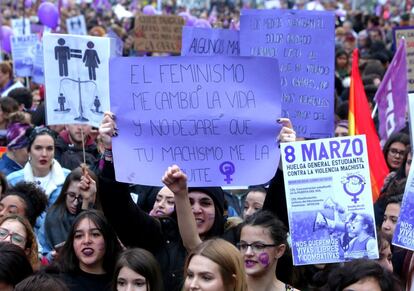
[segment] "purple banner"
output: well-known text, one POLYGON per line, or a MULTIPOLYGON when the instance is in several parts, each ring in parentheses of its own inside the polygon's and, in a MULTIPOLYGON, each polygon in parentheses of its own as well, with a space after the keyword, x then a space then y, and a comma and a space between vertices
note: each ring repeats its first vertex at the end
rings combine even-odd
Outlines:
POLYGON ((414 179, 414 168, 410 168, 409 176, 408 176, 403 198, 400 212, 393 236, 392 243, 393 244, 409 250, 414 251, 414 179))
POLYGON ((407 89, 407 74, 406 51, 405 41, 401 41, 397 51, 379 87, 375 96, 375 100, 378 104, 379 124, 379 133, 382 145, 384 145, 389 136, 394 132, 397 132, 405 126, 406 108, 408 94, 407 89))
POLYGON ((282 116, 290 118, 298 136, 314 138, 333 136, 334 126, 334 53, 335 49, 334 32, 335 27, 334 14, 329 12, 292 10, 242 10, 240 28, 240 38, 241 56, 264 56, 277 58, 280 64, 282 97, 282 116))
POLYGON ((177 163, 187 174, 190 186, 241 186, 264 183, 270 180, 275 173, 279 160, 279 151, 275 141, 280 128, 275 121, 281 116, 280 99, 280 88, 278 63, 276 59, 262 58, 219 57, 214 58, 196 57, 128 58, 113 58, 110 62, 110 71, 111 109, 117 116, 117 124, 120 135, 114 139, 113 148, 117 181, 149 185, 161 185, 161 178, 167 167, 177 163))
POLYGON ((183 26, 182 41, 181 56, 211 56, 215 55, 234 56, 240 56, 239 36, 239 32, 234 30, 222 29, 212 29, 183 26))

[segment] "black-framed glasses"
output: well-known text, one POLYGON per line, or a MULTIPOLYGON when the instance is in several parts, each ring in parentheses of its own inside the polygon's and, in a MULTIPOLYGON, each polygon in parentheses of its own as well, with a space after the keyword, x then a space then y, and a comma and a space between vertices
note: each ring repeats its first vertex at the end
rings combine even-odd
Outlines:
POLYGON ((406 151, 400 151, 396 149, 393 148, 389 150, 389 153, 393 156, 398 156, 396 155, 403 156, 404 156, 405 152, 406 151))
POLYGON ((256 253, 259 252, 263 251, 264 249, 270 247, 274 247, 278 245, 274 244, 266 244, 259 242, 248 243, 243 241, 239 241, 241 242, 237 243, 237 247, 243 252, 246 252, 249 247, 251 247, 252 251, 256 253))
POLYGON ((76 193, 72 192, 67 192, 66 195, 67 199, 71 202, 74 202, 76 200, 79 202, 77 203, 81 203, 83 199, 81 195, 77 195, 76 193))
POLYGON ((0 227, 0 240, 4 241, 8 237, 12 238, 11 239, 11 243, 18 245, 22 245, 25 243, 26 239, 26 238, 21 235, 17 233, 12 232, 7 229, 3 228, 0 227))

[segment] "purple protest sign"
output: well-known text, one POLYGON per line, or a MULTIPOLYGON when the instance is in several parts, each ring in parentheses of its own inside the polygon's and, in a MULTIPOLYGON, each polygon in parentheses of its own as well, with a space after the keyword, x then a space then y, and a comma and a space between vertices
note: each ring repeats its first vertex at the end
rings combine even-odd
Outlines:
POLYGON ((183 26, 181 55, 186 56, 211 56, 215 55, 238 56, 240 55, 239 37, 239 32, 234 30, 222 29, 211 29, 183 26))
POLYGON ((402 40, 394 57, 380 85, 374 98, 378 105, 379 125, 379 133, 381 140, 381 144, 384 145, 389 136, 394 132, 397 132, 405 126, 406 107, 408 94, 407 89, 407 74, 406 51, 405 41, 402 40))
POLYGON ((397 223, 393 235, 392 244, 414 251, 414 179, 414 168, 410 168, 404 193, 403 199, 401 204, 401 208, 397 223))
POLYGON ((290 118, 298 136, 315 138, 333 136, 334 124, 334 29, 335 29, 333 12, 290 10, 242 10, 240 26, 240 51, 242 56, 264 56, 277 58, 280 64, 282 93, 282 116, 290 118))
POLYGON ((120 135, 114 139, 113 145, 116 179, 124 182, 151 185, 160 185, 162 176, 169 165, 176 164, 186 172, 190 186, 237 186, 263 183, 270 180, 275 173, 279 160, 279 151, 276 145, 276 137, 281 127, 276 124, 276 119, 281 116, 279 71, 277 59, 261 58, 219 57, 214 58, 196 57, 128 58, 113 58, 110 62, 111 109, 117 116, 117 124, 120 135))

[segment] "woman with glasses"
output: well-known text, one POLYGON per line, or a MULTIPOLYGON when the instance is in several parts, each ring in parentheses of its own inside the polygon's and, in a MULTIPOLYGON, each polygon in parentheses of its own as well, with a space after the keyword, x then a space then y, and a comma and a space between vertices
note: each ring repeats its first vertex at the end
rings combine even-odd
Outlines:
MULTIPOLYGON (((97 178, 95 174, 90 169, 78 167, 71 172, 66 178, 59 196, 54 204, 49 209, 46 216, 44 228, 45 238, 45 246, 42 252, 49 252, 53 250, 57 251, 55 246, 59 246, 64 243, 69 233, 69 230, 78 214, 83 210, 96 207, 95 199, 97 188, 96 184, 97 178)), ((52 259, 51 252, 47 259, 52 259)))
POLYGON ((283 255, 288 247, 287 240, 287 230, 282 222, 275 217, 270 211, 260 210, 251 216, 247 217, 241 227, 240 240, 238 244, 239 249, 243 257, 247 278, 248 290, 256 291, 267 290, 296 290, 278 279, 275 274, 278 261, 283 255))
MULTIPOLYGON (((21 181, 33 182, 40 188, 44 190, 48 199, 48 206, 52 205, 56 200, 60 193, 66 177, 70 172, 68 169, 62 168, 58 162, 54 159, 55 143, 55 137, 52 131, 45 127, 36 127, 28 131, 28 148, 29 156, 28 161, 23 169, 12 173, 7 176, 8 181, 12 186, 21 181)), ((37 236, 39 240, 41 252, 43 253, 43 248, 45 245, 45 238, 43 230, 41 228, 44 223, 45 217, 45 211, 39 218, 36 223, 35 230, 37 236)))
POLYGON ((387 164, 390 171, 394 171, 398 170, 401 166, 407 154, 407 148, 410 144, 410 139, 408 135, 404 133, 393 133, 388 139, 385 144, 383 148, 383 153, 387 164))
POLYGON ((0 218, 0 242, 8 242, 18 246, 24 251, 34 270, 37 270, 40 266, 40 262, 38 256, 38 248, 35 235, 29 221, 25 218, 16 214, 12 214, 7 216, 0 218))
POLYGON ((374 224, 372 219, 369 215, 361 213, 351 213, 347 219, 346 226, 346 231, 345 235, 343 239, 342 246, 344 250, 344 258, 348 260, 358 258, 366 258, 373 259, 377 257, 377 242, 375 238, 375 231, 374 224))

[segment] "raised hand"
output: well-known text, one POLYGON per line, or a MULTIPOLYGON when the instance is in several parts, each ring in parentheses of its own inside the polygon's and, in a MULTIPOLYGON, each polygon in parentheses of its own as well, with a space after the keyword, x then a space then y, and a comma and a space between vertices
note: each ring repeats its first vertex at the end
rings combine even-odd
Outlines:
POLYGON ((162 179, 163 183, 173 192, 175 196, 187 196, 188 192, 187 183, 187 177, 185 173, 176 165, 173 165, 167 169, 162 179))
POLYGON ((104 112, 104 117, 101 123, 99 128, 99 132, 101 136, 103 144, 106 149, 111 149, 112 147, 112 137, 117 136, 118 134, 115 119, 115 115, 111 112, 104 112))

